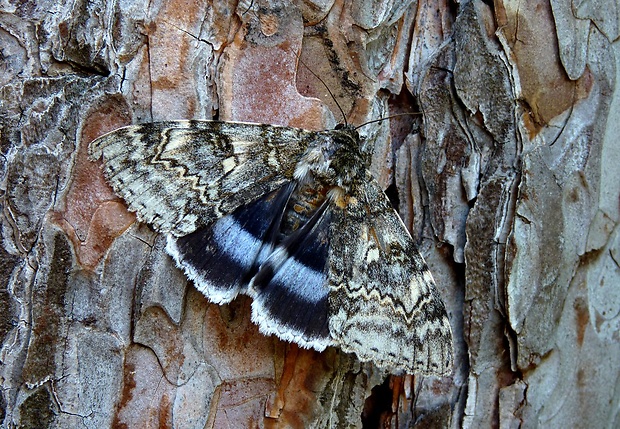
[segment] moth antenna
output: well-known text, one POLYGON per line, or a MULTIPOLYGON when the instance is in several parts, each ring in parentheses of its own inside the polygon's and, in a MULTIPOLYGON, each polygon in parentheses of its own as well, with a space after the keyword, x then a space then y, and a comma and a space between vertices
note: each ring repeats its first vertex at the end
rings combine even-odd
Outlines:
POLYGON ((402 113, 396 114, 381 118, 369 121, 366 122, 354 128, 357 130, 362 127, 373 123, 382 121, 387 120, 398 117, 403 116, 421 115, 423 113, 419 112, 405 112, 407 113, 402 113))
POLYGON ((331 97, 334 101, 338 108, 343 118, 345 126, 348 126, 348 122, 345 114, 342 108, 338 102, 335 96, 332 92, 329 87, 320 76, 317 75, 308 65, 304 63, 299 54, 291 51, 297 58, 298 61, 325 87, 331 97))
MULTIPOLYGON (((289 48, 288 49, 307 70, 325 87, 328 92, 330 96, 334 101, 338 108, 343 118, 345 126, 347 126, 348 122, 345 114, 342 108, 338 102, 335 96, 330 89, 323 79, 319 76, 301 59, 300 55, 296 53, 289 48)), ((252 8, 255 0, 251 0, 250 4, 246 10, 246 11, 241 14, 243 15, 251 10, 251 11, 259 20, 260 18, 256 12, 252 8)))
MULTIPOLYGON (((241 13, 242 17, 244 15, 251 10, 254 4, 254 0, 251 0, 250 4, 249 5, 245 11, 241 13)), ((253 11, 255 15, 257 14, 252 10, 252 13, 253 11)), ((258 16, 257 17, 258 19, 258 16)))

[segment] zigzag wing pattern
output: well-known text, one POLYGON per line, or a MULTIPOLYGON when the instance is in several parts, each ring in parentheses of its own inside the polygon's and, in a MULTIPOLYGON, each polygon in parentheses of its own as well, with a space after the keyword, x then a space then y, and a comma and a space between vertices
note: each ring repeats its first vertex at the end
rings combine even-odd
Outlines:
POLYGON ((394 372, 437 374, 445 375, 450 373, 452 365, 452 336, 444 305, 437 292, 432 276, 405 227, 377 182, 367 173, 367 180, 359 191, 344 208, 334 210, 334 221, 332 227, 332 241, 339 245, 330 247, 330 262, 329 279, 331 291, 329 298, 330 306, 330 332, 345 352, 355 352, 362 361, 372 360, 379 365, 394 372))
POLYGON ((231 212, 241 205, 246 204, 280 187, 292 178, 296 164, 314 133, 300 129, 267 125, 210 121, 170 121, 125 127, 103 136, 90 144, 90 157, 94 160, 103 157, 105 175, 115 192, 125 200, 141 221, 151 224, 160 232, 169 232, 176 236, 183 236, 231 212))

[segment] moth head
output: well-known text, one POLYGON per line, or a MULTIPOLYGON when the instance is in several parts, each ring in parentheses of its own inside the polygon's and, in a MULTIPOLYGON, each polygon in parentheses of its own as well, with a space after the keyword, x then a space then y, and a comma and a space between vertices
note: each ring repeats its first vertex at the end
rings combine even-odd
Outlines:
POLYGON ((366 167, 365 159, 360 152, 360 137, 354 127, 347 125, 339 125, 336 129, 317 133, 311 142, 309 142, 308 148, 297 165, 294 177, 299 180, 316 180, 326 185, 333 185, 338 186, 348 191, 355 180, 363 176, 363 172, 366 167))

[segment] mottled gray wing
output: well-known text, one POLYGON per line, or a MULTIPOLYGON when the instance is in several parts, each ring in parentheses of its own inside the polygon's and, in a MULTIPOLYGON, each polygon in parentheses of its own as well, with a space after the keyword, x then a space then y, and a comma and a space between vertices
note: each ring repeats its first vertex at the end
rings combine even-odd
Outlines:
POLYGON ((348 200, 335 205, 329 258, 330 310, 330 333, 345 352, 353 352, 363 361, 371 360, 394 373, 416 373, 446 375, 452 371, 452 335, 445 308, 438 294, 432 276, 405 227, 377 182, 367 173, 367 182, 348 200))
POLYGON ((125 127, 98 138, 90 144, 90 158, 96 160, 103 156, 103 167, 106 177, 116 193, 124 199, 141 221, 151 224, 160 232, 169 232, 176 236, 183 236, 231 212, 241 205, 246 204, 279 187, 292 178, 296 163, 315 133, 294 128, 255 124, 211 121, 170 121, 125 127))

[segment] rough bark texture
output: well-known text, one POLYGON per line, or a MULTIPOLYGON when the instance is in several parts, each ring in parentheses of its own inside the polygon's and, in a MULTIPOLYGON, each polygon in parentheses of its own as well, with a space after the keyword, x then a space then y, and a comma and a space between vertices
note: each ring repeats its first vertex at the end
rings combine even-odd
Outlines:
POLYGON ((523 2, 307 1, 199 2, 179 0, 139 1, 76 1, 0 2, 0 171, 2 194, 0 265, 1 419, 4 427, 42 428, 171 427, 181 428, 264 427, 620 427, 620 124, 620 100, 616 83, 619 68, 620 6, 613 0, 585 2, 560 0, 523 2), (86 160, 87 144, 99 135, 126 124, 169 119, 223 119, 282 124, 321 130, 343 120, 338 105, 353 125, 395 113, 417 111, 423 114, 374 123, 361 129, 375 149, 372 169, 393 198, 431 267, 448 308, 455 338, 456 364, 452 378, 391 377, 332 348, 321 354, 262 336, 250 321, 249 300, 241 298, 226 306, 211 305, 190 285, 163 251, 163 238, 139 223, 107 186, 97 165, 86 160), (333 100, 314 74, 319 75, 338 101, 333 100))

